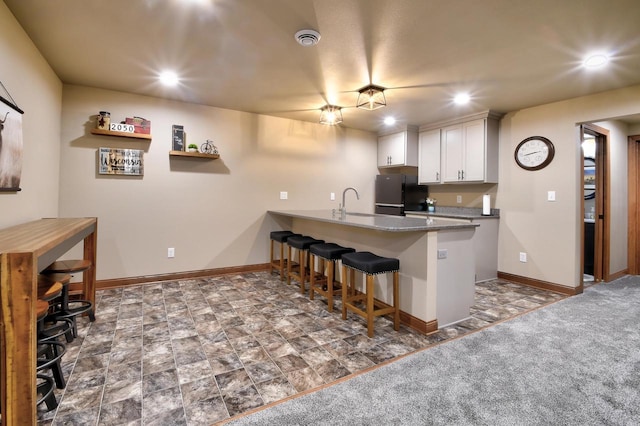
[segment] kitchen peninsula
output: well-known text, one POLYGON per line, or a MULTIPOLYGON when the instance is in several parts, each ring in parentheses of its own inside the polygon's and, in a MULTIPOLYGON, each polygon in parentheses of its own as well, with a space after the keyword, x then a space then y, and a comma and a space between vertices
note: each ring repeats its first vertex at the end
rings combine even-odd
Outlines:
MULTIPOLYGON (((381 256, 398 258, 400 262, 400 298, 401 322, 424 333, 435 332, 438 328, 467 318, 474 299, 475 285, 475 258, 471 240, 478 225, 471 223, 459 223, 431 218, 412 218, 364 213, 347 213, 343 215, 329 210, 298 210, 294 211, 268 211, 281 228, 363 251, 369 251, 381 256)), ((375 297, 388 304, 392 299, 392 283, 382 274, 376 277, 375 297)))

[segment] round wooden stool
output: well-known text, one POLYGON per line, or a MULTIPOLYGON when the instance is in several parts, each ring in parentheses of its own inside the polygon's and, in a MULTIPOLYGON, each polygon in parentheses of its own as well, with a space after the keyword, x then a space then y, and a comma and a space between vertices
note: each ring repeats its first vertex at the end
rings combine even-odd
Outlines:
POLYGON ((310 300, 314 300, 314 295, 316 292, 327 298, 329 312, 333 312, 334 305, 333 300, 334 295, 340 294, 341 289, 334 289, 335 273, 335 266, 344 254, 355 252, 355 249, 344 247, 334 243, 325 243, 321 244, 315 244, 310 247, 310 263, 311 267, 310 276, 310 300), (320 279, 317 279, 313 269, 316 257, 319 259, 321 275, 320 279))
POLYGON ((77 327, 76 316, 87 313, 91 322, 95 321, 95 317, 93 305, 89 300, 70 300, 69 288, 69 284, 71 277, 66 278, 70 274, 83 272, 89 269, 92 265, 90 260, 67 260, 57 261, 53 263, 42 272, 43 275, 47 275, 52 279, 63 283, 63 291, 60 300, 55 309, 55 312, 51 315, 55 318, 67 318, 73 320, 73 336, 77 338, 77 327))
MULTIPOLYGON (((37 340, 37 349, 36 370, 39 372, 46 370, 51 370, 56 386, 60 389, 65 388, 66 384, 61 365, 61 360, 66 351, 65 345, 57 341, 49 340, 37 340)), ((45 319, 49 310, 49 303, 42 300, 36 300, 36 307, 38 335, 40 334, 45 319)))
POLYGON ((367 322, 368 337, 373 337, 374 332, 374 317, 393 313, 394 329, 399 331, 399 260, 394 258, 387 258, 378 256, 370 252, 357 252, 342 255, 342 269, 344 282, 342 288, 342 317, 345 321, 347 317, 347 309, 365 318, 367 322), (383 273, 393 273, 393 299, 392 306, 374 300, 374 276, 383 273), (348 294, 347 288, 354 285, 354 273, 355 269, 366 274, 366 293, 356 294, 348 294), (364 302, 365 309, 363 310, 356 306, 356 302, 364 302), (351 269, 349 278, 347 274, 347 268, 351 269))

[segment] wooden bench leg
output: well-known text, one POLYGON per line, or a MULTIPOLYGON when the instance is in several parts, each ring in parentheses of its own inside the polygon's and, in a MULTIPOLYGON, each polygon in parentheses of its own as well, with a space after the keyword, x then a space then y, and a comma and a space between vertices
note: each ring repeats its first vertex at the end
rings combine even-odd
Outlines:
POLYGON ((292 250, 291 246, 288 246, 288 257, 289 261, 287 263, 287 285, 290 285, 291 283, 292 263, 291 261, 292 257, 292 250))
POLYGON ((280 278, 282 282, 284 279, 284 262, 285 264, 284 255, 284 244, 282 243, 280 243, 280 278))
MULTIPOLYGON (((309 295, 310 300, 314 300, 315 274, 312 268, 310 272, 310 297, 309 295)), ((314 266, 316 257, 314 254, 310 254, 310 264, 314 266)))
POLYGON ((399 271, 394 271, 393 274, 393 295, 394 317, 394 330, 398 331, 399 329, 400 320, 399 297, 399 271))
POLYGON ((347 309, 346 305, 348 298, 348 294, 347 290, 349 286, 349 279, 347 273, 347 267, 343 265, 342 268, 343 283, 342 290, 342 319, 345 320, 347 319, 347 309))
POLYGON ((335 261, 330 259, 327 263, 328 272, 327 270, 327 288, 328 310, 330 313, 333 312, 333 291, 334 275, 335 261))
POLYGON ((366 309, 367 331, 368 337, 372 338, 374 334, 374 277, 373 275, 367 274, 366 277, 366 293, 367 304, 366 309))
POLYGON ((270 262, 269 271, 271 275, 273 272, 274 251, 274 239, 270 240, 270 262))

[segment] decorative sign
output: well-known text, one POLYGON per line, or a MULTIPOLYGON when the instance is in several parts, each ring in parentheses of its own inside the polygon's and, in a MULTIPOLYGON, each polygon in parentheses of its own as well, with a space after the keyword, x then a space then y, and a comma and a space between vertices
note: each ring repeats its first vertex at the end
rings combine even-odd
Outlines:
POLYGON ((183 125, 172 125, 172 150, 177 151, 185 151, 185 134, 183 125))
POLYGON ((143 150, 125 149, 120 149, 104 148, 99 148, 98 165, 98 173, 109 175, 125 175, 142 176, 144 171, 143 164, 143 150))
POLYGON ((134 133, 135 131, 135 127, 133 124, 115 123, 111 123, 110 126, 109 130, 112 131, 122 132, 129 133, 134 133))

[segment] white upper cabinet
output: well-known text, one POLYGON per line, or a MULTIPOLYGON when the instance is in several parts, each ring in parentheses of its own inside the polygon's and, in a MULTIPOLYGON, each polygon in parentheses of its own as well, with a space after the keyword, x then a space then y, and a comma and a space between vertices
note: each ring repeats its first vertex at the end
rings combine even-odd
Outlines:
POLYGON ((418 176, 419 184, 437 184, 441 183, 441 129, 419 132, 419 149, 418 176))
POLYGON ((428 154, 420 154, 420 165, 419 174, 421 183, 498 183, 498 137, 499 115, 489 112, 480 114, 440 124, 441 128, 436 124, 421 127, 421 135, 438 130, 440 134, 440 146, 439 151, 441 159, 441 179, 437 181, 427 181, 429 174, 434 167, 433 163, 427 163, 428 154))
POLYGON ((391 167, 412 166, 416 167, 418 164, 418 137, 416 128, 406 130, 378 137, 378 168, 391 167))

